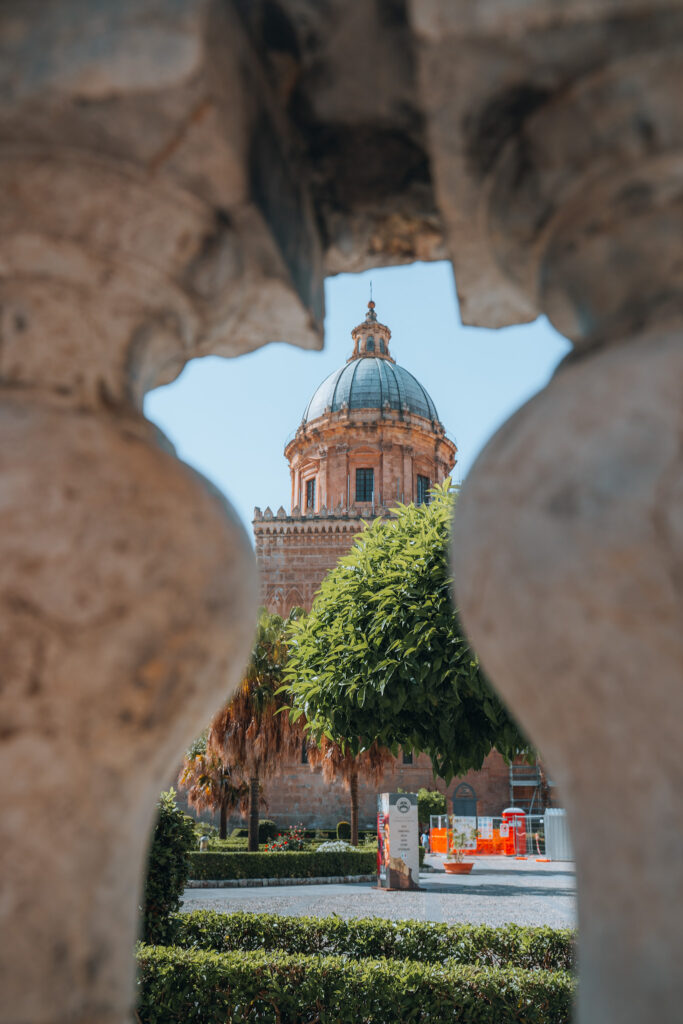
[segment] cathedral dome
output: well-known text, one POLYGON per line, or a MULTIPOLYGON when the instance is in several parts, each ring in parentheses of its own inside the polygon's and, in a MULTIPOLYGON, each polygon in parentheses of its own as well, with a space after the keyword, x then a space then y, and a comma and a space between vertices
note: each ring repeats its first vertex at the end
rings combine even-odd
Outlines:
POLYGON ((370 301, 366 320, 352 331, 354 349, 351 357, 345 365, 332 373, 317 388, 304 413, 301 423, 307 423, 331 412, 366 409, 389 409, 404 413, 410 413, 438 422, 438 414, 431 398, 425 389, 410 372, 395 363, 389 352, 390 329, 378 322, 374 309, 374 303, 370 301))
POLYGON ((305 411, 302 422, 307 423, 329 412, 336 412, 346 408, 351 410, 388 408, 405 413, 412 413, 434 421, 438 421, 437 411, 431 398, 425 389, 409 371, 387 359, 368 357, 358 357, 334 372, 321 383, 312 397, 305 411))

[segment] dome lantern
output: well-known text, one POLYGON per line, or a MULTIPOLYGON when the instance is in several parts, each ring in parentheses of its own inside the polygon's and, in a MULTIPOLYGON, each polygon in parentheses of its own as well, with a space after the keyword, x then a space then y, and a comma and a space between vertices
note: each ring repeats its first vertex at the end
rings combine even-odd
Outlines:
POLYGON ((391 337, 391 332, 389 328, 377 320, 374 301, 370 300, 365 320, 351 331, 351 336, 354 342, 354 347, 348 362, 365 357, 381 358, 394 362, 389 351, 389 341, 391 337))
POLYGON ((352 354, 344 365, 330 375, 319 385, 307 406, 302 419, 302 427, 315 420, 331 414, 356 410, 378 410, 382 417, 398 412, 401 417, 411 414, 431 421, 432 429, 443 432, 433 401, 426 390, 414 376, 395 361, 389 352, 390 329, 378 321, 373 300, 368 303, 368 311, 365 321, 351 330, 354 346, 352 354))

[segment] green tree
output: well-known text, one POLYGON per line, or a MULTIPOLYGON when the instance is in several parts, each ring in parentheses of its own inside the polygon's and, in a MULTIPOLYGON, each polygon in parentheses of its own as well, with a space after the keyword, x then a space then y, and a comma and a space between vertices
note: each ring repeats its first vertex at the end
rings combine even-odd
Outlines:
POLYGON ((186 815, 177 807, 174 789, 160 794, 157 809, 157 817, 151 842, 147 875, 145 885, 142 910, 142 940, 151 944, 169 944, 174 936, 171 915, 179 910, 181 897, 189 874, 189 852, 197 845, 193 825, 186 815))
POLYGON ((238 769, 249 781, 249 851, 258 850, 260 782, 275 773, 282 763, 298 754, 302 740, 302 727, 287 714, 278 711, 291 707, 287 695, 278 692, 282 686, 287 655, 285 623, 281 618, 261 609, 252 655, 244 677, 233 697, 216 713, 209 727, 207 750, 238 769))
POLYGON ((398 745, 430 755, 437 775, 447 779, 479 767, 493 747, 509 758, 527 749, 527 743, 509 713, 489 685, 465 637, 452 604, 452 583, 448 555, 454 499, 449 480, 432 490, 430 504, 399 506, 390 521, 377 520, 357 536, 353 549, 324 579, 310 614, 291 624, 287 684, 297 715, 305 715, 312 735, 347 742, 353 753, 376 742, 397 753, 398 745))
POLYGON ((447 804, 445 795, 437 790, 430 790, 425 787, 421 787, 418 792, 418 818, 419 822, 429 825, 431 816, 434 815, 444 815, 447 811, 447 804))

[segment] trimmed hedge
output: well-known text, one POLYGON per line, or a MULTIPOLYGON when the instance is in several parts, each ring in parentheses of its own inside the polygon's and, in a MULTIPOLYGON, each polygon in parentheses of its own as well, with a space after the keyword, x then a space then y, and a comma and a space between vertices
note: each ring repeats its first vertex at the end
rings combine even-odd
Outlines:
POLYGON ((407 961, 367 960, 360 962, 339 957, 322 957, 258 952, 221 954, 204 950, 141 946, 138 950, 139 1017, 142 1024, 181 1024, 194 1020, 205 1024, 235 1024, 255 1020, 269 1024, 314 1021, 324 1024, 383 1024, 402 1021, 449 1024, 459 1020, 474 1024, 569 1024, 574 984, 568 973, 466 965, 449 967, 407 961))
MULTIPOLYGON (((259 819, 258 840, 259 843, 264 843, 269 841, 276 836, 278 832, 278 828, 275 822, 270 819, 259 819)), ((231 838, 248 838, 249 831, 248 828, 238 826, 232 829, 231 834, 231 838)))
MULTIPOLYGON (((367 875, 376 873, 377 860, 376 847, 340 852, 331 852, 312 850, 284 852, 210 851, 206 852, 192 851, 189 856, 190 861, 189 878, 193 880, 209 880, 271 878, 298 878, 367 875)), ((421 867, 424 861, 425 852, 421 847, 419 853, 421 867)))
POLYGON ((510 925, 495 927, 464 924, 450 925, 416 921, 393 921, 377 918, 345 920, 336 916, 322 918, 240 913, 223 914, 213 911, 197 911, 178 915, 174 944, 186 948, 200 948, 217 952, 282 950, 292 954, 342 955, 358 960, 381 957, 437 964, 470 964, 482 966, 508 966, 529 969, 574 971, 575 967, 574 933, 570 930, 510 925))
POLYGON ((376 854, 375 850, 355 851, 341 853, 309 851, 283 852, 194 852, 190 854, 190 878, 200 880, 246 879, 253 878, 294 878, 344 876, 370 874, 376 872, 376 854))

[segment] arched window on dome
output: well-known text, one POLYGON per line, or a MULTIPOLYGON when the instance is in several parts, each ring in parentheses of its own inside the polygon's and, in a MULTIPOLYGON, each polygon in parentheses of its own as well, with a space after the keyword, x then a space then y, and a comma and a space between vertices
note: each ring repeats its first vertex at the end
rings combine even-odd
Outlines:
POLYGON ((374 338, 372 335, 368 335, 366 342, 366 352, 374 352, 375 346, 374 338))
POLYGON ((379 347, 380 353, 384 354, 386 351, 384 339, 380 338, 379 345, 379 347))

